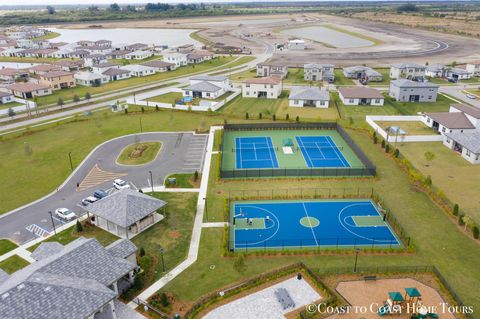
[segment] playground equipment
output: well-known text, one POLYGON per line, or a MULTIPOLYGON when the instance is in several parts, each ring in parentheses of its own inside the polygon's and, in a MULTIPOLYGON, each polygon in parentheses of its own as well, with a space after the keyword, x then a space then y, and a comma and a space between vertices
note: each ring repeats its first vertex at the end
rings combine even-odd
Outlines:
POLYGON ((403 304, 405 300, 400 292, 388 292, 389 298, 386 300, 384 305, 378 309, 378 312, 377 312, 379 316, 383 316, 387 314, 397 314, 401 313, 402 307, 403 304))
POLYGON ((413 313, 411 318, 421 319, 432 318, 439 318, 438 314, 432 313, 428 311, 428 307, 424 305, 421 299, 421 294, 416 287, 410 288, 405 288, 405 298, 408 309, 413 309, 413 313))

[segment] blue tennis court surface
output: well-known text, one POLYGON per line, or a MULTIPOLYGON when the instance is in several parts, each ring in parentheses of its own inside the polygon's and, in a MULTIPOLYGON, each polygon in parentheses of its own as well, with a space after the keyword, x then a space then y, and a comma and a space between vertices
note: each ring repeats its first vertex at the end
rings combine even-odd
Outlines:
POLYGON ((273 201, 251 202, 235 202, 232 211, 234 215, 231 221, 233 230, 230 234, 234 236, 232 248, 236 249, 265 248, 335 247, 377 247, 381 248, 390 247, 397 248, 403 246, 387 223, 383 220, 383 216, 377 209, 374 203, 369 200, 350 201, 336 200, 315 200, 310 201, 273 201))
POLYGON ((234 151, 236 152, 236 168, 278 168, 278 163, 272 141, 270 137, 236 137, 236 147, 234 151))
POLYGON ((337 146, 330 136, 296 136, 296 140, 308 167, 314 168, 325 167, 350 167, 350 165, 343 155, 341 150, 337 146))

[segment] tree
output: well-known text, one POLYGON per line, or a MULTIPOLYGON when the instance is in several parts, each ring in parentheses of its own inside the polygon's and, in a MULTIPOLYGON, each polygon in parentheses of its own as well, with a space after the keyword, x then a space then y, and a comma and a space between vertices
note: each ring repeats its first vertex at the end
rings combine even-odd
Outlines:
POLYGON ((432 180, 430 175, 428 175, 425 179, 424 184, 427 186, 431 186, 432 184, 432 180))
POLYGON ((8 116, 11 117, 15 116, 16 114, 14 110, 12 110, 14 109, 10 107, 9 109, 8 107, 8 116))
POLYGON ((296 116, 296 122, 299 122, 300 120, 299 116, 296 116))
POLYGON ((259 119, 262 119, 262 115, 263 116, 261 112, 259 114, 259 119))
POLYGON ((141 112, 144 113, 145 111, 145 109, 142 105, 141 110, 141 112))
POLYGON ((131 5, 127 5, 126 7, 126 11, 129 12, 135 12, 137 11, 135 6, 131 5))
POLYGON ((57 102, 57 106, 61 106, 60 107, 64 105, 64 102, 62 98, 58 98, 57 102))
POLYGON ((243 254, 239 254, 237 258, 235 260, 233 266, 235 270, 239 272, 243 272, 246 268, 245 259, 243 254))
POLYGON ((418 9, 416 5, 411 3, 407 3, 402 5, 397 8, 397 12, 414 12, 418 11, 418 9))
POLYGON ((382 140, 381 145, 382 148, 385 148, 386 144, 385 140, 382 140))
POLYGON ((86 92, 84 96, 85 100, 88 100, 86 101, 90 100, 91 96, 92 95, 88 92, 86 92))
POLYGON ((128 114, 128 108, 125 108, 124 111, 125 114, 128 114))
POLYGON ((195 170, 194 175, 194 181, 196 182, 198 180, 199 174, 197 170, 195 170))
POLYGON ((160 302, 163 307, 167 307, 171 304, 170 303, 167 296, 165 292, 162 292, 160 295, 160 302))
POLYGON ((388 153, 389 153, 390 149, 390 145, 388 144, 386 144, 385 147, 385 152, 388 153))
POLYGON ((159 111, 159 106, 157 104, 155 107, 155 111, 159 111))
POLYGON ((394 153, 394 157, 398 158, 400 153, 399 150, 400 149, 395 149, 394 153))
POLYGON ((462 226, 465 225, 464 216, 463 214, 462 214, 458 216, 458 225, 462 226))
POLYGON ((111 11, 120 11, 120 6, 116 3, 112 3, 114 4, 111 4, 109 8, 110 8, 111 11))
POLYGON ((73 101, 76 103, 78 103, 80 100, 79 96, 75 94, 73 97, 73 101))
POLYGON ((374 131, 372 136, 373 140, 373 143, 376 144, 378 143, 378 139, 376 131, 374 131))
POLYGON ((98 6, 94 5, 90 6, 88 8, 89 13, 90 12, 97 12, 99 11, 98 6))
POLYGON ((51 15, 56 13, 56 12, 55 8, 51 6, 48 6, 46 7, 48 14, 52 14, 51 15))
POLYGON ((286 117, 286 121, 290 120, 289 119, 289 114, 287 112, 286 117))
POLYGON ((274 113, 272 116, 272 120, 275 121, 276 121, 276 116, 274 113))
POLYGON ((83 232, 83 227, 79 220, 77 218, 76 225, 76 232, 78 233, 83 232))
POLYGON ((139 256, 141 257, 145 256, 145 251, 144 247, 141 247, 139 251, 139 256))
POLYGON ((473 236, 475 239, 478 239, 480 235, 480 231, 478 226, 474 225, 476 226, 473 226, 472 230, 473 236))
POLYGON ((459 212, 459 205, 455 203, 453 207, 453 211, 452 212, 454 216, 457 216, 459 212))
POLYGON ((430 162, 435 158, 435 154, 429 151, 428 151, 424 153, 424 156, 427 161, 430 162))
POLYGON ((248 120, 249 118, 249 113, 247 112, 246 111, 245 118, 246 119, 248 120))

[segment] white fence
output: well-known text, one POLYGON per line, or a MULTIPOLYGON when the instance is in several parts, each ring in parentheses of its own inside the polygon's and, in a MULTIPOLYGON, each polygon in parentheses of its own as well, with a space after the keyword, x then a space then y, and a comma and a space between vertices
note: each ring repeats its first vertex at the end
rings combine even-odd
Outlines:
MULTIPOLYGON (((15 113, 16 114, 21 113, 27 111, 27 107, 26 103, 28 103, 29 108, 32 110, 36 107, 36 103, 32 101, 28 101, 17 97, 14 97, 14 102, 22 103, 24 105, 12 106, 11 108, 15 113)), ((5 108, 0 110, 0 116, 3 116, 8 115, 9 106, 8 102, 7 104, 4 104, 5 108)))
POLYGON ((408 122, 419 122, 423 124, 423 116, 366 116, 366 122, 382 137, 387 140, 388 136, 388 142, 392 143, 395 142, 436 142, 443 141, 443 136, 438 134, 426 135, 390 135, 382 128, 375 121, 385 121, 408 122))
MULTIPOLYGON (((209 111, 216 111, 230 101, 242 93, 240 90, 235 90, 233 93, 223 100, 218 102, 206 100, 201 100, 200 105, 192 105, 174 104, 148 101, 147 99, 154 96, 158 96, 158 93, 147 93, 142 95, 140 100, 137 99, 134 101, 133 97, 127 98, 126 103, 140 105, 150 107, 156 107, 168 109, 184 110, 195 111, 200 111, 204 112, 209 111)), ((162 94, 174 92, 184 92, 179 88, 170 88, 168 92, 162 94)))

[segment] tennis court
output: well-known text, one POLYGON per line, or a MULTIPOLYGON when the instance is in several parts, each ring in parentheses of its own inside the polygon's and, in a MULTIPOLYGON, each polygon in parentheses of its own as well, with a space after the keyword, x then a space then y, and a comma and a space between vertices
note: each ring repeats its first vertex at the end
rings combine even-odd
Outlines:
POLYGON ((388 216, 384 216, 377 208, 376 204, 369 199, 361 200, 335 200, 286 201, 248 201, 236 202, 232 204, 230 218, 230 249, 236 250, 251 249, 272 249, 316 247, 329 248, 353 248, 357 247, 374 248, 401 248, 402 244, 388 224, 388 216))
POLYGON ((350 165, 343 155, 342 152, 342 148, 337 146, 330 136, 295 136, 296 140, 308 167, 350 167, 350 165))
POLYGON ((272 141, 270 137, 237 137, 235 143, 236 148, 233 150, 236 154, 236 168, 278 168, 278 163, 272 141))

